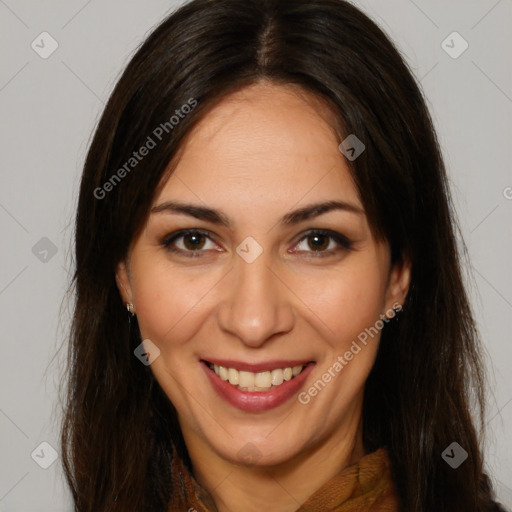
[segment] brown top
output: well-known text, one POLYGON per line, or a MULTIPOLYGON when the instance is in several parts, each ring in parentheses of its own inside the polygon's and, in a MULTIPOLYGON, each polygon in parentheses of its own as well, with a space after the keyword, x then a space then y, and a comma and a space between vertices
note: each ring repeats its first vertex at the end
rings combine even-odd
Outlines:
MULTIPOLYGON (((399 507, 395 487, 391 474, 391 468, 389 458, 386 450, 382 448, 365 456, 357 463, 346 468, 321 487, 298 508, 295 512, 399 512, 399 507)), ((181 459, 173 447, 172 477, 173 491, 169 505, 168 512, 218 512, 210 493, 203 488, 199 484, 186 468, 181 459)))

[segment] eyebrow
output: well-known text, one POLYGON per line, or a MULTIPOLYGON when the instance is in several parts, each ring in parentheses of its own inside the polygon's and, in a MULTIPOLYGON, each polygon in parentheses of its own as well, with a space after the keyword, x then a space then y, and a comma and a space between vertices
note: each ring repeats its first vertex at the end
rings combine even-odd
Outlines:
MULTIPOLYGON (((359 215, 364 215, 364 210, 358 206, 345 202, 335 200, 309 205, 293 211, 283 216, 279 222, 283 225, 294 225, 304 221, 321 215, 331 211, 343 211, 359 215)), ((231 224, 227 216, 220 211, 210 208, 191 204, 187 204, 174 201, 167 201, 151 208, 151 213, 168 213, 183 214, 215 224, 221 225, 230 228, 231 224)))

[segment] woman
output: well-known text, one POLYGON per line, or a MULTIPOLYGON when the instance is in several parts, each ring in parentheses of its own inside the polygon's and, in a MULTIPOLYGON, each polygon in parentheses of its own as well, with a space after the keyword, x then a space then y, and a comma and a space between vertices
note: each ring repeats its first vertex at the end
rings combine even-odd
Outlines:
POLYGON ((166 19, 141 46, 118 82, 98 126, 85 163, 76 224, 76 305, 71 339, 69 392, 62 441, 66 473, 78 511, 236 510, 317 511, 499 511, 484 471, 478 435, 470 414, 470 394, 483 411, 483 374, 477 334, 462 281, 446 175, 432 124, 417 84, 393 45, 373 22, 349 3, 339 0, 192 0, 166 19))

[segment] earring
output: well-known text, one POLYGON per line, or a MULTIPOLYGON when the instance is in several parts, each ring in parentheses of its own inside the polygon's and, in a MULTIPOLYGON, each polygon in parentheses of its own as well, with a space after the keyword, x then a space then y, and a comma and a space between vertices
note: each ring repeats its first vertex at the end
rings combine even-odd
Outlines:
POLYGON ((134 305, 131 303, 127 303, 126 306, 128 312, 133 316, 135 315, 134 309, 134 305))

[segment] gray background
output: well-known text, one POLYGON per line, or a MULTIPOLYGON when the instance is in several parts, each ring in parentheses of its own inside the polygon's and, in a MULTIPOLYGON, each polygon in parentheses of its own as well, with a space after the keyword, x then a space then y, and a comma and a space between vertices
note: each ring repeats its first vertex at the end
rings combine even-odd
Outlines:
MULTIPOLYGON (((65 0, 0 0, 0 77, 1 159, 0 224, 2 236, 0 275, 0 303, 2 334, 2 356, 0 360, 0 512, 72 510, 58 458, 47 470, 38 465, 51 462, 51 450, 39 443, 46 441, 59 451, 58 438, 59 413, 58 388, 64 357, 61 347, 69 324, 69 308, 63 299, 70 275, 72 225, 81 168, 93 128, 118 75, 141 40, 178 2, 159 0, 65 0), (47 51, 51 43, 38 37, 45 30, 58 42, 58 49, 46 60, 30 47, 33 40, 47 51)), ((512 190, 511 155, 512 71, 510 64, 512 41, 512 0, 386 0, 365 0, 356 2, 385 29, 398 45, 421 83, 430 105, 443 148, 463 232, 472 263, 468 270, 468 283, 486 349, 492 387, 488 402, 487 465, 503 502, 512 508, 512 349, 509 320, 512 314, 512 190), (440 44, 456 30, 470 46, 457 59, 449 56, 440 44)), ((444 46, 453 53, 462 50, 463 41, 450 36, 444 46)))

